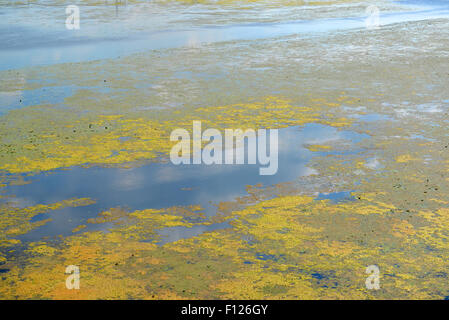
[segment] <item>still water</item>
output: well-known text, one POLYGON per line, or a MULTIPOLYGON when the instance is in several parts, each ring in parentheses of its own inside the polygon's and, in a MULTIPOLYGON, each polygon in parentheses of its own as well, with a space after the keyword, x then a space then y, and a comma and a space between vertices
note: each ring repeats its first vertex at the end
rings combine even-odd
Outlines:
MULTIPOLYGON (((107 5, 80 6, 80 30, 65 30, 65 5, 53 6, 44 2, 38 4, 31 3, 18 6, 1 7, 0 35, 2 39, 0 46, 0 70, 16 69, 30 66, 113 58, 149 50, 183 47, 195 47, 217 42, 271 38, 298 34, 307 37, 335 31, 357 31, 366 27, 367 14, 362 9, 357 16, 349 16, 327 19, 310 19, 274 22, 234 23, 232 18, 220 23, 214 23, 213 8, 209 10, 201 5, 196 5, 186 8, 175 4, 161 7, 157 2, 151 2, 129 5, 123 2, 107 5), (194 24, 198 15, 211 16, 200 24, 194 24)), ((406 6, 407 11, 389 12, 379 12, 379 22, 381 26, 406 22, 445 18, 449 18, 449 4, 445 1, 396 1, 406 6)), ((276 20, 277 10, 264 10, 264 15, 276 20)))
MULTIPOLYGON (((70 235, 75 227, 84 223, 89 218, 94 218, 99 212, 115 207, 121 207, 132 211, 153 208, 163 208, 173 206, 202 205, 206 217, 216 214, 216 205, 220 202, 231 201, 239 197, 247 195, 246 186, 260 183, 266 186, 291 181, 299 177, 313 174, 317 172, 307 166, 308 160, 320 153, 311 151, 304 146, 310 144, 332 144, 336 142, 357 143, 370 136, 349 131, 341 131, 329 126, 318 124, 307 124, 302 128, 292 127, 279 130, 279 169, 275 175, 259 175, 259 165, 203 165, 174 165, 170 163, 151 163, 144 166, 129 169, 96 167, 86 168, 77 167, 66 170, 59 170, 26 178, 31 183, 18 186, 10 186, 5 191, 10 197, 6 200, 20 207, 38 204, 48 204, 70 198, 80 198, 87 197, 97 200, 95 204, 86 207, 66 208, 35 216, 33 221, 52 218, 51 222, 24 235, 20 239, 24 241, 37 240, 44 236, 70 235)), ((174 228, 162 231, 162 235, 172 241, 202 232, 207 230, 226 227, 226 223, 208 226, 200 226, 192 228, 174 228)), ((336 200, 350 197, 349 193, 338 193, 333 195, 318 195, 318 199, 326 199, 336 200)), ((90 225, 91 230, 105 226, 90 225)))
MULTIPOLYGON (((81 5, 81 30, 65 30, 65 4, 55 5, 49 1, 15 4, 1 2, 0 34, 2 38, 0 46, 0 70, 14 69, 32 66, 113 58, 147 50, 201 46, 217 42, 261 39, 279 37, 297 34, 306 37, 310 37, 337 31, 356 31, 365 27, 366 14, 362 11, 358 15, 327 18, 313 18, 276 21, 277 9, 266 9, 263 13, 264 21, 241 23, 249 18, 245 14, 236 18, 226 9, 210 8, 202 5, 184 6, 166 3, 162 6, 155 2, 133 4, 119 3, 109 3, 85 6, 81 5), (219 17, 230 16, 215 23, 213 12, 219 17)), ((274 176, 259 176, 259 165, 186 165, 176 166, 170 163, 153 163, 129 169, 94 167, 88 168, 74 167, 27 177, 29 184, 6 188, 7 201, 20 207, 57 202, 65 199, 88 197, 97 201, 88 207, 66 208, 34 217, 34 221, 51 218, 51 222, 20 237, 21 241, 33 241, 45 236, 70 235, 73 229, 104 210, 117 207, 133 210, 191 205, 202 205, 206 216, 215 215, 217 203, 233 200, 247 194, 245 186, 259 184, 270 185, 317 173, 307 165, 311 158, 321 153, 309 151, 304 145, 344 140, 352 145, 369 136, 347 131, 339 131, 333 127, 311 123, 301 128, 293 127, 279 130, 279 170, 274 176)), ((384 26, 402 22, 444 18, 449 18, 449 4, 445 1, 399 1, 407 10, 380 13, 380 24, 384 26)), ((76 88, 62 86, 42 89, 23 91, 24 107, 46 103, 57 104, 73 93, 76 88)), ((195 235, 205 231, 227 227, 227 223, 189 228, 173 228, 159 231, 164 238, 163 243, 195 235)), ((13 99, 0 89, 0 115, 19 107, 17 99, 13 99)), ((316 198, 337 201, 350 199, 349 190, 329 195, 319 194, 316 198)), ((367 121, 386 120, 383 116, 367 115, 358 120, 367 121)), ((105 227, 91 224, 86 230, 105 227)), ((300 12, 307 13, 306 9, 291 8, 300 12)))

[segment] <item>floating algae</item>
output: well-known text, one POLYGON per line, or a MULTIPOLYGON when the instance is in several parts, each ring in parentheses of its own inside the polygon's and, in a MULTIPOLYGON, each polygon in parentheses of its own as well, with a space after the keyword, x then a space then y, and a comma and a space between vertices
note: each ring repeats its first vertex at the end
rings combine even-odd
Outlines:
POLYGON ((2 154, 0 156, 0 169, 13 173, 41 171, 86 164, 106 165, 128 163, 135 161, 154 159, 163 154, 167 157, 172 145, 167 140, 171 131, 179 127, 190 129, 193 120, 201 120, 206 127, 218 128, 235 127, 244 129, 275 128, 317 122, 339 127, 346 126, 352 122, 344 118, 333 119, 332 114, 322 120, 317 113, 310 108, 291 105, 288 101, 274 97, 269 97, 260 102, 256 102, 206 108, 202 107, 193 109, 190 113, 178 109, 166 111, 165 116, 173 120, 155 120, 142 117, 132 118, 130 114, 124 115, 99 115, 95 117, 81 115, 75 118, 72 110, 62 110, 46 107, 35 107, 31 110, 16 110, 2 117, 0 125, 2 154))
POLYGON ((6 281, 20 282, 20 286, 2 286, 2 296, 77 298, 180 298, 184 297, 211 298, 223 297, 270 298, 325 298, 400 297, 442 298, 444 285, 437 276, 447 265, 447 251, 445 247, 445 211, 440 210, 434 213, 423 211, 409 223, 404 215, 391 216, 391 211, 395 206, 383 203, 371 195, 366 198, 360 193, 361 200, 334 205, 327 200, 318 200, 305 196, 284 196, 264 201, 226 217, 234 228, 215 231, 161 246, 145 240, 155 227, 185 225, 182 216, 146 210, 122 215, 123 225, 111 229, 109 233, 93 232, 67 238, 61 245, 54 246, 38 243, 30 245, 23 274, 12 264, 5 264, 10 270, 6 281), (356 273, 374 260, 390 276, 384 289, 376 293, 370 292, 360 285, 365 279, 363 272, 356 273), (63 269, 72 260, 83 266, 83 291, 65 291, 63 269), (427 264, 422 258, 435 264, 435 275, 421 268, 427 264), (283 258, 259 259, 260 253, 283 258), (415 285, 424 280, 428 286, 417 290, 415 285), (317 281, 316 273, 327 275, 317 281), (251 246, 243 239, 252 238, 251 246))
MULTIPOLYGON (((308 38, 299 36, 213 44, 196 48, 163 50, 117 59, 1 72, 2 90, 12 91, 73 84, 76 90, 62 102, 32 106, 9 112, 1 117, 1 165, 4 171, 0 183, 3 191, 14 188, 18 200, 21 190, 38 183, 39 171, 54 170, 78 165, 121 166, 136 167, 136 161, 164 160, 170 147, 167 143, 170 130, 180 127, 190 128, 193 120, 200 120, 212 127, 279 128, 317 123, 359 133, 366 137, 350 143, 316 139, 305 144, 313 154, 307 165, 313 169, 313 175, 294 177, 290 183, 247 187, 248 195, 219 203, 217 215, 208 216, 202 206, 165 206, 161 208, 125 208, 111 206, 69 230, 69 235, 56 242, 45 239, 24 243, 19 253, 13 243, 20 234, 38 226, 29 220, 36 214, 50 208, 32 209, 5 207, 5 230, 12 230, 0 258, 1 270, 0 297, 5 298, 114 298, 177 299, 187 298, 286 299, 383 299, 387 298, 442 299, 449 294, 447 282, 449 226, 449 165, 447 135, 448 90, 448 22, 444 19, 386 26, 374 31, 339 32, 308 38), (206 232, 165 244, 160 230, 203 227, 206 232), (81 290, 65 289, 65 266, 74 264, 81 266, 81 290), (366 267, 374 264, 381 269, 381 290, 366 290, 366 267), (11 179, 31 172, 28 185, 10 186, 11 179), (343 194, 349 201, 333 201, 334 194, 343 194), (230 226, 219 230, 209 229, 214 224, 230 226), (104 225, 107 230, 91 230, 91 226, 104 225)), ((182 184, 183 192, 190 192, 198 186, 182 184)))
MULTIPOLYGON (((278 160, 281 165, 275 175, 261 176, 257 165, 235 165, 223 167, 219 165, 176 165, 169 163, 150 163, 128 168, 78 167, 61 170, 54 170, 49 173, 31 174, 27 176, 25 185, 18 185, 13 181, 4 189, 5 201, 13 201, 23 199, 31 203, 39 203, 43 201, 60 201, 68 196, 80 198, 88 196, 95 199, 96 203, 86 208, 66 208, 47 214, 43 214, 36 218, 43 219, 54 218, 50 223, 21 237, 21 241, 34 241, 43 236, 68 235, 80 224, 93 217, 100 211, 115 207, 120 207, 133 210, 174 206, 202 205, 205 215, 209 217, 216 214, 219 203, 228 201, 247 194, 246 186, 260 184, 269 185, 291 181, 295 177, 302 177, 316 174, 316 170, 308 168, 307 163, 316 154, 305 148, 308 142, 319 139, 335 147, 326 154, 345 153, 351 145, 369 137, 369 136, 318 124, 307 124, 301 127, 292 127, 280 129, 278 138, 283 142, 279 147, 278 160)), ((91 226, 82 229, 84 231, 93 230, 91 226)), ((20 174, 17 179, 26 179, 20 174)), ((98 228, 104 228, 108 226, 99 225, 98 228)), ((187 235, 188 230, 184 229, 187 235)))

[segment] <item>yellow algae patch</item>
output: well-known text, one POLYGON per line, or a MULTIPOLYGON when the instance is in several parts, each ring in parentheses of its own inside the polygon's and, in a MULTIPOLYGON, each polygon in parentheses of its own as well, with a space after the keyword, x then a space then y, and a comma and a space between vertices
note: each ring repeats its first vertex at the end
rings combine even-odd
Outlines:
POLYGON ((12 207, 8 205, 0 206, 0 246, 7 246, 11 245, 11 238, 28 232, 35 228, 43 225, 50 221, 51 219, 44 220, 35 222, 31 222, 31 219, 36 215, 59 209, 66 207, 70 207, 87 206, 96 202, 88 198, 77 198, 60 201, 56 203, 45 205, 38 205, 21 208, 12 207))
POLYGON ((411 161, 415 161, 418 160, 417 158, 413 157, 412 156, 408 154, 403 154, 405 155, 401 155, 395 158, 396 162, 402 163, 406 163, 411 161))
POLYGON ((311 151, 313 152, 326 151, 331 149, 332 148, 331 146, 323 145, 306 145, 306 148, 311 151))
MULTIPOLYGON (((206 108, 202 107, 194 109, 194 113, 201 115, 201 120, 210 127, 239 128, 243 129, 250 128, 256 129, 259 128, 280 128, 298 125, 303 125, 307 123, 316 122, 326 124, 337 127, 350 125, 352 122, 345 118, 337 118, 332 115, 323 115, 311 107, 294 105, 290 100, 279 97, 265 97, 264 99, 251 101, 249 102, 230 105, 210 107, 206 108)), ((192 119, 195 119, 195 115, 192 119)))
POLYGON ((153 113, 134 115, 131 111, 125 115, 115 114, 107 115, 101 114, 77 115, 76 113, 44 106, 31 107, 12 111, 0 119, 0 169, 12 173, 44 171, 79 165, 118 165, 167 157, 175 142, 170 142, 170 134, 174 129, 181 128, 191 131, 193 120, 202 121, 203 128, 238 129, 279 128, 316 122, 338 127, 351 125, 351 121, 345 118, 337 118, 329 114, 323 115, 309 107, 293 105, 290 101, 279 97, 266 97, 262 99, 231 105, 165 110, 153 113))
POLYGON ((234 226, 236 230, 250 236, 254 239, 259 241, 268 240, 276 241, 285 248, 293 248, 297 247, 306 239, 312 239, 315 233, 319 232, 319 229, 313 228, 296 221, 299 213, 300 215, 304 205, 309 204, 313 201, 313 198, 305 196, 289 196, 285 197, 279 197, 261 202, 244 210, 233 213, 239 218, 229 223, 234 226))
MULTIPOLYGON (((60 129, 61 133, 45 134, 37 137, 35 141, 37 148, 31 149, 21 147, 22 140, 17 141, 14 147, 12 143, 10 148, 13 152, 0 158, 0 169, 15 173, 30 171, 44 171, 88 163, 99 164, 117 164, 125 162, 154 158, 161 152, 167 152, 169 146, 165 140, 167 135, 156 122, 142 119, 124 120, 119 117, 101 117, 96 121, 90 121, 83 119, 75 120, 74 124, 77 129, 60 129), (128 137, 130 139, 122 142, 121 137, 128 137)), ((7 139, 8 135, 2 138, 7 139)))
POLYGON ((416 231, 416 235, 420 240, 422 242, 426 243, 430 248, 434 248, 442 250, 447 250, 447 244, 449 240, 449 209, 445 208, 442 208, 433 212, 427 211, 423 211, 419 212, 419 215, 426 219, 430 223, 416 231))
POLYGON ((352 243, 343 242, 339 241, 331 241, 329 242, 317 242, 315 245, 320 251, 323 254, 333 256, 331 257, 343 258, 352 254, 358 250, 360 250, 360 247, 352 243))
POLYGON ((392 216, 386 215, 393 206, 382 201, 383 193, 361 194, 358 200, 341 203, 333 203, 327 200, 316 200, 309 196, 279 196, 253 204, 224 216, 233 228, 213 231, 159 246, 154 243, 158 238, 156 230, 165 227, 195 225, 185 219, 201 209, 196 207, 184 208, 149 209, 127 212, 121 209, 111 209, 99 214, 99 219, 91 222, 121 222, 107 232, 92 231, 67 237, 59 245, 42 242, 30 244, 22 260, 15 262, 6 261, 9 271, 3 275, 5 285, 0 287, 0 297, 79 299, 125 299, 129 298, 150 299, 172 299, 191 298, 208 299, 229 298, 266 299, 324 299, 355 299, 401 297, 405 298, 418 297, 436 298, 442 296, 439 274, 429 275, 426 265, 430 260, 438 271, 449 266, 449 254, 444 253, 447 247, 448 212, 445 208, 434 212, 423 211, 419 214, 428 224, 418 224, 408 216, 392 216), (81 274, 81 290, 66 290, 64 268, 68 265, 79 265, 81 274), (366 266, 377 264, 381 271, 381 290, 374 292, 365 288, 366 266), (416 244, 419 239, 434 247, 432 251, 416 244), (427 285, 418 291, 419 281, 426 281, 427 285))
POLYGON ((428 200, 433 201, 437 203, 446 205, 449 204, 449 202, 447 201, 446 201, 439 199, 430 199, 428 200))
POLYGON ((161 209, 148 209, 129 212, 120 208, 111 208, 110 210, 104 211, 99 213, 96 218, 91 218, 87 220, 87 223, 97 224, 99 223, 114 222, 118 224, 131 221, 141 224, 151 225, 153 227, 165 227, 184 226, 189 227, 193 224, 186 221, 189 218, 203 218, 202 209, 200 206, 188 206, 186 207, 172 207, 161 209))
POLYGON ((313 197, 307 196, 284 196, 282 197, 278 197, 271 199, 262 201, 241 211, 237 211, 235 214, 241 215, 258 214, 256 213, 266 212, 266 210, 280 210, 285 211, 294 210, 298 209, 299 206, 309 204, 313 202, 313 197))
MULTIPOLYGON (((176 292, 166 286, 160 286, 159 282, 147 282, 149 275, 155 280, 178 283, 179 279, 173 276, 165 263, 168 256, 153 243, 141 241, 147 239, 154 241, 156 228, 184 225, 189 227, 190 223, 181 223, 182 216, 163 214, 163 210, 156 210, 148 209, 126 214, 123 210, 113 210, 103 216, 122 218, 123 222, 120 227, 112 229, 108 232, 86 232, 77 236, 68 237, 61 245, 48 245, 42 242, 31 243, 26 251, 30 262, 35 261, 24 268, 25 273, 21 272, 19 267, 12 266, 5 283, 9 283, 9 279, 16 277, 21 279, 18 286, 2 287, 0 291, 0 297, 12 295, 40 298, 77 299, 82 298, 93 299, 99 297, 121 299, 132 297, 144 299, 181 298, 176 292), (81 290, 66 291, 65 286, 65 279, 64 268, 68 265, 76 265, 80 267, 81 281, 81 290)), ((187 262, 183 256, 183 250, 179 250, 172 253, 179 256, 178 264, 187 262)), ((188 271, 182 274, 192 274, 188 271)))
POLYGON ((248 270, 234 273, 232 279, 223 280, 215 286, 217 290, 221 291, 223 299, 234 299, 241 296, 241 299, 316 299, 320 297, 313 288, 306 277, 299 275, 277 272, 277 273, 264 270, 258 266, 250 266, 248 270))
POLYGON ((144 221, 149 220, 153 223, 158 225, 162 225, 166 227, 184 226, 189 227, 194 226, 190 223, 187 223, 182 216, 176 216, 165 214, 163 214, 161 210, 147 209, 148 210, 136 211, 129 215, 135 217, 139 219, 144 221))
POLYGON ((29 247, 27 251, 27 252, 32 254, 37 255, 51 256, 55 254, 56 250, 55 248, 48 246, 42 243, 32 243, 29 247))
POLYGON ((336 207, 335 212, 354 212, 358 214, 364 215, 375 214, 387 214, 391 213, 391 209, 395 209, 395 206, 378 201, 376 201, 371 204, 354 205, 350 203, 343 203, 336 207))
POLYGON ((80 225, 78 226, 72 230, 72 233, 75 233, 81 231, 81 230, 86 228, 88 226, 84 225, 80 225))
POLYGON ((413 235, 417 232, 414 229, 413 225, 411 225, 408 221, 404 220, 399 220, 393 224, 392 234, 397 237, 402 238, 407 238, 411 235, 413 235))

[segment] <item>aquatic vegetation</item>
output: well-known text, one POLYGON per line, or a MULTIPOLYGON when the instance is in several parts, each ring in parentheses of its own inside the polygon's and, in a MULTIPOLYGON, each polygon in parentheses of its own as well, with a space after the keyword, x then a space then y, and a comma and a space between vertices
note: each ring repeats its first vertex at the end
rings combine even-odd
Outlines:
MULTIPOLYGON (((4 299, 30 298, 51 299, 182 299, 186 298, 207 299, 364 299, 409 298, 443 299, 449 295, 447 282, 449 226, 449 163, 447 149, 447 119, 443 116, 447 102, 447 77, 442 70, 448 70, 447 47, 447 22, 440 20, 393 26, 375 31, 340 32, 314 37, 293 36, 253 41, 231 41, 200 46, 146 52, 116 59, 53 65, 0 72, 0 90, 13 96, 19 106, 31 90, 68 86, 73 89, 58 103, 28 103, 26 107, 9 111, 0 117, 0 186, 2 204, 0 208, 0 297, 4 299), (49 204, 20 205, 20 187, 40 182, 28 177, 63 168, 73 171, 73 166, 131 167, 150 162, 167 160, 170 132, 177 127, 190 130, 193 120, 200 120, 208 128, 283 128, 318 123, 335 127, 335 138, 321 140, 318 133, 305 148, 314 155, 310 162, 311 174, 270 186, 247 186, 247 195, 218 203, 216 216, 207 215, 204 208, 196 205, 152 208, 103 207, 80 222, 65 238, 20 241, 20 237, 48 223, 48 219, 40 220, 38 215, 67 207, 88 206, 95 201, 88 198, 71 199, 49 204), (205 231, 190 237, 162 244, 162 230, 211 226, 223 222, 227 228, 205 231), (367 290, 365 268, 376 264, 381 270, 381 290, 367 290), (80 266, 81 290, 67 290, 65 268, 69 265, 80 266), (344 192, 352 191, 350 201, 332 201, 316 195, 344 192), (348 143, 340 134, 346 129, 366 137, 348 143), (435 100, 441 108, 414 108, 435 100), (381 120, 368 121, 360 115, 379 114, 381 120), (9 193, 11 187, 17 187, 17 199, 9 193)), ((191 186, 179 185, 183 192, 192 192, 191 186)))
POLYGON ((428 273, 422 265, 435 260, 435 272, 442 272, 447 265, 445 241, 449 235, 446 230, 447 210, 443 209, 434 213, 422 211, 419 215, 423 218, 418 222, 405 217, 388 214, 394 206, 385 204, 374 194, 364 196, 360 194, 360 200, 347 203, 334 204, 326 200, 317 201, 307 196, 281 196, 260 202, 222 217, 230 222, 233 228, 215 231, 161 246, 155 244, 157 238, 156 229, 166 226, 190 225, 177 210, 146 210, 131 212, 112 210, 99 215, 103 220, 91 221, 97 223, 108 221, 122 222, 107 232, 88 232, 68 237, 60 244, 40 242, 30 244, 23 259, 24 267, 8 263, 9 272, 5 274, 0 293, 2 297, 41 298, 143 298, 153 299, 188 298, 304 298, 308 299, 325 298, 412 297, 441 298, 441 283, 438 277, 428 273), (373 263, 378 264, 385 275, 382 279, 383 289, 375 293, 363 288, 365 266, 373 263), (79 264, 81 271, 81 290, 66 290, 64 286, 64 265, 79 264), (430 284, 418 291, 409 289, 419 279, 430 284), (418 253, 421 260, 413 258, 418 253), (21 285, 7 285, 14 282, 21 285), (368 234, 359 231, 365 229, 368 234))
POLYGON ((60 209, 66 207, 86 206, 96 202, 87 198, 83 198, 81 199, 71 199, 51 204, 45 205, 40 204, 21 208, 22 207, 16 207, 6 204, 0 205, 0 215, 1 217, 0 228, 2 236, 2 243, 10 241, 6 239, 29 232, 31 229, 44 224, 49 220, 45 220, 34 222, 29 221, 37 215, 53 210, 60 209))
POLYGON ((307 145, 306 148, 313 152, 322 151, 327 151, 333 147, 326 145, 307 145))
POLYGON ((11 250, 22 242, 17 239, 17 236, 22 235, 49 222, 51 219, 32 221, 32 218, 36 216, 53 210, 57 210, 66 207, 87 206, 95 202, 93 200, 86 198, 82 198, 80 199, 70 199, 55 203, 46 205, 41 204, 32 206, 22 207, 16 207, 8 203, 0 205, 0 216, 1 220, 0 225, 0 263, 5 263, 8 259, 4 256, 7 251, 11 250))
POLYGON ((62 110, 51 107, 37 107, 15 110, 0 119, 0 147, 2 151, 0 155, 0 169, 13 173, 44 171, 79 165, 109 165, 128 164, 132 162, 154 160, 168 155, 173 143, 169 141, 170 132, 178 127, 191 131, 192 120, 202 120, 204 127, 223 128, 277 128, 316 122, 338 127, 348 126, 352 122, 345 118, 335 118, 331 115, 322 119, 312 108, 295 106, 287 100, 276 97, 268 97, 260 101, 232 105, 211 107, 199 107, 187 111, 178 109, 166 111, 164 116, 173 120, 158 120, 146 117, 135 118, 132 114, 87 116, 74 114, 72 110, 62 110))

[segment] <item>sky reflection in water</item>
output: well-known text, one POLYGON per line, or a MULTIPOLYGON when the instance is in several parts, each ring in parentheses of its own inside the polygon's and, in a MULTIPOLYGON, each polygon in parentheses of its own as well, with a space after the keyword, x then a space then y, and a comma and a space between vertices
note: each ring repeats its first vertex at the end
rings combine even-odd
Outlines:
MULTIPOLYGON (((94 167, 90 168, 75 167, 67 170, 58 170, 32 177, 30 184, 8 187, 6 193, 15 197, 8 199, 16 201, 19 206, 51 203, 74 197, 76 198, 89 197, 96 200, 95 204, 86 207, 66 208, 35 216, 34 221, 51 217, 52 221, 21 237, 22 241, 37 240, 44 236, 70 235, 73 228, 96 216, 99 212, 115 207, 121 207, 132 211, 153 208, 163 208, 172 206, 201 205, 205 210, 206 216, 214 215, 216 211, 214 204, 225 201, 232 201, 237 197, 247 195, 246 186, 259 184, 268 185, 291 181, 298 177, 313 174, 314 170, 307 167, 307 163, 315 153, 305 148, 303 144, 316 144, 325 143, 329 144, 340 139, 355 143, 369 136, 348 131, 339 131, 333 127, 317 124, 306 124, 304 128, 292 127, 279 130, 279 171, 273 176, 259 176, 259 164, 253 165, 174 165, 170 163, 154 163, 131 169, 94 167)), ((163 231, 163 235, 172 240, 205 231, 201 228, 191 229, 176 228, 175 232, 163 231)), ((99 225, 90 225, 86 230, 92 230, 106 227, 99 225)), ((205 228, 224 228, 225 223, 205 228)))

